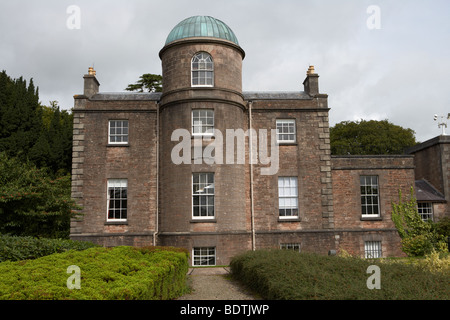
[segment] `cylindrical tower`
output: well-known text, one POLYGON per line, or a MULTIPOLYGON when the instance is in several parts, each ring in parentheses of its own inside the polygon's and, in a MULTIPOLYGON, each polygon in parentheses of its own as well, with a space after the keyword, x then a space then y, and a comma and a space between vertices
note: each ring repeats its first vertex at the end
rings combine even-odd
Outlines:
POLYGON ((185 247, 192 251, 192 265, 219 264, 226 264, 233 253, 227 243, 240 243, 242 249, 250 248, 249 222, 246 216, 246 165, 234 157, 238 142, 236 138, 234 150, 227 150, 226 143, 227 133, 237 133, 238 129, 247 130, 246 109, 242 93, 242 61, 245 54, 232 30, 224 23, 214 18, 205 16, 195 16, 182 21, 171 31, 164 46, 160 52, 162 62, 163 90, 160 102, 160 192, 159 240, 161 244, 185 247), (229 237, 242 237, 238 239, 229 237))

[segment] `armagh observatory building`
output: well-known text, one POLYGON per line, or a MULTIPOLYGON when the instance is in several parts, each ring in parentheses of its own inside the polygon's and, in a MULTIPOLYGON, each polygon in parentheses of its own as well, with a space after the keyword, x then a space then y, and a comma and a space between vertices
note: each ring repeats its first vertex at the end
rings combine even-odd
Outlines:
MULTIPOLYGON (((221 21, 207 16, 196 16, 185 19, 173 28, 159 54, 162 64, 163 88, 162 93, 141 93, 131 92, 101 93, 94 69, 90 68, 84 79, 84 93, 74 96, 74 115, 72 196, 82 208, 79 216, 71 221, 71 239, 90 241, 106 246, 146 246, 157 245, 183 247, 190 251, 191 265, 227 265, 233 256, 243 251, 264 248, 280 248, 329 254, 343 249, 351 253, 368 257, 402 256, 399 236, 391 219, 391 202, 397 200, 399 189, 406 195, 415 183, 414 155, 388 156, 332 156, 330 151, 328 95, 319 92, 319 76, 312 66, 305 66, 302 89, 294 92, 247 92, 242 90, 242 65, 245 53, 233 31, 221 21)), ((434 200, 436 215, 445 214, 445 196, 437 191, 434 200)))

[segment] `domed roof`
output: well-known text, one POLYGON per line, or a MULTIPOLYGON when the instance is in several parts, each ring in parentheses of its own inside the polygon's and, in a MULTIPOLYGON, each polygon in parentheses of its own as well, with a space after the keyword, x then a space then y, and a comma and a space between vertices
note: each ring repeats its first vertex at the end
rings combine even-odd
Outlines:
POLYGON ((239 45, 237 38, 234 33, 226 24, 219 20, 209 16, 193 16, 182 21, 175 26, 169 34, 166 41, 166 45, 174 41, 187 38, 198 37, 209 37, 222 39, 227 40, 239 45))

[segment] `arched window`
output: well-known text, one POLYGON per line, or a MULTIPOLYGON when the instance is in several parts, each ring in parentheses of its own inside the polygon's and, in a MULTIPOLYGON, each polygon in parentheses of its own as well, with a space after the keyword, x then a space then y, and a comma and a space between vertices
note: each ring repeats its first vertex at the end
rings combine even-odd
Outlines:
POLYGON ((204 52, 196 53, 192 59, 191 67, 192 73, 192 86, 213 86, 214 72, 214 66, 212 58, 208 53, 204 52))

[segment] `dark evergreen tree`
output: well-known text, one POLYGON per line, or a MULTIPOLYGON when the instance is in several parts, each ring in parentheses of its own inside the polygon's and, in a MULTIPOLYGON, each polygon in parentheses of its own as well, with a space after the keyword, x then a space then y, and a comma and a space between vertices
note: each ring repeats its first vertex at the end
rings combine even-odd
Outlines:
POLYGON ((13 80, 3 71, 0 76, 0 152, 5 152, 11 156, 16 156, 23 160, 27 159, 29 151, 30 151, 39 138, 42 126, 42 119, 41 110, 38 99, 38 90, 34 86, 33 80, 31 79, 27 88, 26 82, 22 77, 13 80))
POLYGON ((11 79, 4 70, 0 75, 0 152, 5 152, 8 156, 17 157, 23 161, 30 161, 40 168, 48 167, 53 174, 65 174, 71 172, 73 115, 65 110, 61 111, 57 101, 50 101, 50 107, 44 106, 39 104, 38 88, 34 87, 33 79, 30 80, 28 87, 22 77, 18 79, 11 79))
POLYGON ((128 91, 149 92, 162 92, 162 77, 161 75, 151 74, 142 74, 136 84, 129 84, 127 88, 124 89, 128 91))

